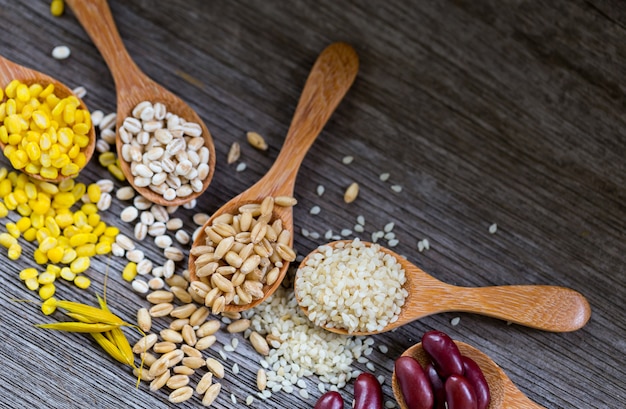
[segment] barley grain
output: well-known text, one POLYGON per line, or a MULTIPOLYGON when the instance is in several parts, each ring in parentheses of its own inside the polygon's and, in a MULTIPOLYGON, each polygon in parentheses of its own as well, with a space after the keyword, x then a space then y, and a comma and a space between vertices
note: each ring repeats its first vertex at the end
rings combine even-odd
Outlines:
POLYGON ((215 334, 219 329, 221 325, 219 321, 215 320, 209 320, 202 324, 196 331, 197 336, 201 338, 206 336, 215 334))
POLYGON ((230 333, 238 333, 243 332, 249 328, 251 323, 249 319, 240 319, 235 321, 228 325, 226 329, 230 333))
POLYGON ((212 335, 208 335, 198 339, 195 345, 196 349, 201 351, 209 348, 215 343, 217 339, 216 336, 212 335))
POLYGON ((213 374, 210 372, 206 372, 202 377, 198 383, 196 387, 196 393, 200 394, 201 395, 205 394, 209 387, 211 387, 213 374))
POLYGON ((214 358, 210 357, 206 359, 206 365, 208 369, 212 372, 215 377, 219 378, 223 378, 225 373, 223 365, 218 361, 214 358))
POLYGON ((141 338, 134 344, 133 348, 133 352, 137 354, 148 351, 149 349, 153 347, 156 342, 157 342, 158 338, 157 334, 151 333, 141 338))
POLYGON ((268 149, 268 146, 266 142, 262 136, 256 132, 247 132, 246 136, 247 138, 248 143, 256 149, 264 151, 268 149))
POLYGON ((347 203, 352 203, 357 197, 359 193, 359 187, 358 183, 354 182, 347 188, 344 194, 344 202, 347 203))
POLYGON ((164 317, 170 314, 174 307, 171 303, 167 302, 163 303, 157 304, 151 307, 149 311, 151 316, 154 318, 160 317, 164 317))
POLYGON ((170 379, 171 375, 170 370, 166 370, 165 372, 153 379, 151 383, 150 384, 150 389, 151 391, 155 391, 160 389, 164 386, 165 386, 167 382, 170 379))
POLYGON ((191 376, 195 373, 195 369, 182 365, 178 365, 180 366, 175 366, 172 370, 175 374, 182 375, 191 376))
POLYGON ((214 383, 207 389, 202 400, 203 407, 204 406, 210 406, 215 400, 219 394, 219 393, 221 389, 221 384, 219 383, 214 383))
POLYGON ((189 319, 187 318, 179 318, 170 322, 169 328, 175 331, 181 331, 183 327, 189 323, 189 319))
POLYGON ((182 362, 184 366, 186 366, 195 370, 196 369, 200 368, 206 365, 206 360, 201 357, 197 357, 193 356, 195 357, 187 357, 183 358, 182 362))
POLYGON ((150 331, 152 323, 151 317, 149 313, 147 308, 140 308, 137 313, 137 322, 139 327, 146 333, 150 331))
POLYGON ((195 304, 190 302, 190 303, 184 305, 178 306, 173 309, 172 310, 169 315, 175 318, 189 318, 198 308, 195 304))
POLYGON ((227 164, 231 164, 235 162, 239 159, 240 155, 240 146, 238 142, 233 142, 233 143, 230 148, 227 157, 227 164))
POLYGON ((162 342, 157 342, 153 347, 153 351, 156 353, 163 354, 171 352, 175 350, 176 350, 176 344, 170 341, 160 341, 162 342))
POLYGON ((193 396, 193 388, 188 386, 184 386, 174 390, 169 396, 168 399, 171 403, 181 403, 189 399, 193 396))
POLYGON ((260 368, 257 372, 256 382, 258 390, 260 391, 264 391, 266 389, 267 385, 267 375, 264 369, 260 368))
POLYGON ((254 349, 261 355, 266 356, 269 354, 269 346, 265 338, 256 331, 252 331, 250 334, 249 339, 254 349))

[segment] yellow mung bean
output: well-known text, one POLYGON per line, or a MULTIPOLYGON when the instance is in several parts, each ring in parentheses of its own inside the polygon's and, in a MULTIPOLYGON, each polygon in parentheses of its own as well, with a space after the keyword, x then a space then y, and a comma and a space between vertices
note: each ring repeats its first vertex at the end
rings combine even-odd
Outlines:
POLYGON ((91 120, 89 112, 80 107, 80 102, 74 95, 59 99, 54 93, 54 87, 51 83, 44 90, 42 85, 34 84, 30 86, 13 79, 6 87, 4 93, 7 99, 0 105, 5 109, 0 109, 0 139, 6 146, 4 153, 14 167, 50 179, 56 179, 60 173, 66 176, 75 176, 86 163, 86 157, 83 150, 89 143, 88 134, 91 128, 91 120))
POLYGON ((78 288, 87 288, 90 284, 89 277, 79 275, 91 266, 90 258, 99 255, 105 255, 110 253, 119 229, 102 222, 96 203, 91 200, 100 200, 101 190, 97 184, 86 185, 73 179, 62 181, 58 185, 42 181, 32 180, 26 175, 0 167, 0 204, 0 218, 8 216, 11 211, 18 211, 21 216, 16 222, 5 223, 6 232, 0 232, 0 245, 8 250, 7 257, 12 260, 18 259, 22 253, 22 247, 19 242, 22 237, 27 241, 36 243, 36 248, 32 255, 33 260, 39 265, 47 265, 46 272, 29 276, 33 272, 21 274, 21 278, 29 289, 40 292, 40 296, 51 297, 55 290, 51 287, 42 288, 48 284, 52 284, 51 278, 62 277, 67 281, 73 282, 78 288), (73 208, 77 206, 81 206, 77 211, 73 208))

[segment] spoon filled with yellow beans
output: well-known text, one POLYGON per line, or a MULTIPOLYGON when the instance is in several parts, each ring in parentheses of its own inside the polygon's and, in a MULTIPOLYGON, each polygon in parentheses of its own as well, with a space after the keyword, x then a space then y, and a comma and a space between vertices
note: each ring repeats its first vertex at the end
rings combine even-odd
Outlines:
POLYGON ((22 66, 0 56, 0 146, 13 167, 38 180, 56 182, 77 176, 89 161, 93 153, 95 145, 95 133, 87 107, 67 86, 45 74, 22 66))

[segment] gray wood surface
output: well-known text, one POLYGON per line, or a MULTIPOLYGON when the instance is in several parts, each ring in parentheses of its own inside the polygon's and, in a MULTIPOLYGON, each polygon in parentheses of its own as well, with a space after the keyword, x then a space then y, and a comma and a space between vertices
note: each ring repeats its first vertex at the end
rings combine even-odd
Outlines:
MULTIPOLYGON (((271 165, 281 145, 306 76, 318 53, 331 42, 345 41, 353 45, 361 59, 357 81, 305 158, 296 184, 295 247, 303 255, 324 242, 323 232, 353 227, 358 214, 366 219, 365 239, 391 221, 399 243, 394 249, 443 281, 460 285, 550 284, 570 287, 583 293, 592 305, 592 319, 583 329, 570 333, 548 333, 470 314, 448 313, 426 318, 374 339, 390 349, 371 355, 378 375, 385 375, 384 399, 394 401, 390 385, 392 361, 430 329, 439 329, 488 353, 532 400, 548 408, 622 408, 626 400, 625 240, 626 224, 626 9, 622 1, 497 1, 283 1, 110 0, 111 10, 130 54, 143 71, 190 103, 204 120, 214 136, 218 162, 214 180, 194 210, 181 209, 177 214, 192 232, 194 212, 210 213, 260 178, 271 165), (238 140, 247 169, 239 173, 225 163, 228 147, 238 140), (253 130, 263 134, 271 147, 264 153, 245 144, 245 132, 253 130), (353 180, 361 185, 360 197, 349 206, 342 202, 343 191, 353 180), (416 242, 428 238, 431 249, 419 253, 416 242), (322 238, 303 237, 303 229, 321 234, 322 238), (308 213, 314 204, 322 207, 319 216, 308 213), (383 171, 392 175, 386 183, 377 178, 383 171), (345 155, 355 156, 350 166, 341 162, 345 155), (322 198, 315 193, 318 185, 326 186, 322 198), (401 194, 391 191, 392 184, 403 186, 401 194), (499 227, 494 235, 487 230, 493 222, 499 227), (462 318, 456 327, 449 323, 454 316, 462 318)), ((168 404, 166 391, 150 392, 145 383, 137 390, 128 369, 110 359, 86 335, 51 333, 32 326, 48 320, 35 304, 14 301, 37 298, 16 277, 21 269, 32 265, 33 245, 23 242, 25 251, 18 263, 10 262, 1 248, 0 305, 0 406, 48 408, 200 407, 199 397, 180 405, 168 404)), ((51 17, 48 1, 0 1, 1 55, 88 91, 85 101, 91 110, 115 111, 115 88, 104 61, 69 10, 60 18, 51 17), (73 54, 60 62, 49 56, 54 45, 68 44, 73 54)), ((128 321, 146 301, 121 279, 122 259, 97 257, 88 274, 94 283, 88 292, 59 284, 59 297, 94 303, 94 292, 102 293, 104 271, 109 268, 108 294, 110 306, 128 321)), ((243 342, 229 362, 240 362, 240 375, 227 375, 216 407, 244 407, 244 398, 253 392, 258 356, 243 342), (235 394, 240 404, 232 405, 229 394, 235 394)), ((319 394, 316 379, 308 379, 309 401, 295 394, 277 393, 270 401, 253 403, 258 408, 311 408, 319 394)), ((124 204, 117 201, 102 218, 132 236, 132 227, 117 217, 124 204)), ((107 174, 94 158, 78 181, 93 182, 107 174)), ((141 246, 156 263, 164 259, 148 240, 141 246)), ((341 391, 349 406, 352 385, 341 391)), ((218 344, 229 342, 230 336, 222 331, 218 344)), ((0 227, 17 218, 13 212, 0 227)), ((11 166, 3 156, 0 165, 11 166)))

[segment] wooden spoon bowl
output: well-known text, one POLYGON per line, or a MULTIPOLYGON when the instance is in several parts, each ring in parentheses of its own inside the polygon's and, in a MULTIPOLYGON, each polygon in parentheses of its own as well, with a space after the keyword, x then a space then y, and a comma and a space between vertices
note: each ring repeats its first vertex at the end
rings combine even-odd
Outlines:
MULTIPOLYGON (((591 312, 589 304, 584 296, 574 290, 558 286, 534 285, 491 286, 471 288, 456 286, 441 282, 393 251, 379 245, 379 250, 394 257, 405 271, 406 279, 404 288, 408 291, 408 295, 396 321, 387 325, 383 330, 372 332, 351 332, 350 335, 368 335, 387 331, 432 314, 447 312, 466 312, 479 314, 501 319, 509 322, 547 331, 560 332, 574 331, 583 327, 589 319, 591 312)), ((344 334, 348 333, 346 329, 325 327, 328 331, 344 334)), ((310 257, 319 250, 314 250, 299 265, 304 266, 310 257)), ((349 240, 330 242, 328 246, 335 246, 339 243, 349 243, 349 240)), ((295 294, 299 304, 301 299, 296 284, 295 294)), ((303 307, 304 314, 308 314, 308 309, 303 307)), ((372 243, 362 242, 369 247, 372 243)), ((296 272, 296 283, 298 276, 296 272)))
MULTIPOLYGON (((53 78, 36 70, 27 68, 0 56, 0 87, 5 88, 11 81, 16 79, 28 85, 31 85, 36 83, 41 84, 44 88, 50 84, 54 85, 54 93, 60 98, 65 98, 69 96, 74 96, 79 100, 81 109, 88 110, 84 102, 73 93, 71 89, 64 84, 53 78)), ((86 160, 85 164, 89 163, 94 151, 96 140, 94 127, 92 126, 89 131, 89 144, 81 150, 85 154, 86 160)), ((56 183, 69 178, 75 177, 76 175, 65 176, 61 174, 55 179, 51 179, 45 178, 38 174, 29 173, 24 169, 19 169, 34 179, 56 183)), ((3 151, 6 145, 0 140, 0 147, 3 151)))
MULTIPOLYGON (((462 355, 467 356, 475 361, 481 369, 489 386, 491 398, 489 409, 540 409, 544 407, 537 404, 532 401, 520 391, 502 369, 489 357, 479 350, 465 343, 458 341, 454 341, 457 345, 462 355)), ((423 368, 429 363, 429 359, 420 342, 405 351, 401 356, 411 356, 420 362, 423 368)), ((401 409, 409 409, 403 399, 396 375, 395 370, 392 376, 392 387, 396 401, 401 409)))
POLYGON ((116 147, 122 170, 126 178, 136 191, 149 200, 155 203, 166 206, 178 206, 197 198, 207 189, 212 179, 215 168, 215 149, 211 134, 202 120, 194 110, 177 96, 158 84, 141 71, 130 57, 121 39, 106 0, 67 0, 67 3, 102 55, 114 79, 117 96, 117 118, 116 147), (130 169, 130 164, 123 160, 121 152, 122 147, 119 132, 125 118, 129 117, 134 107, 142 101, 149 101, 154 104, 159 102, 165 105, 168 111, 173 113, 186 120, 197 123, 201 126, 204 144, 209 150, 209 175, 203 180, 203 189, 185 197, 178 197, 173 200, 167 200, 161 195, 147 187, 137 186, 134 181, 135 178, 130 169))
MULTIPOLYGON (((193 247, 204 245, 206 241, 205 228, 211 225, 216 217, 226 213, 239 214, 238 209, 242 204, 259 203, 268 196, 293 196, 295 182, 298 170, 308 150, 354 81, 358 70, 358 56, 351 46, 344 43, 334 43, 325 48, 315 62, 305 84, 284 143, 276 160, 268 172, 255 184, 225 204, 213 214, 203 227, 194 242, 193 247)), ((242 311, 253 307, 262 302, 277 289, 286 273, 289 263, 284 263, 280 270, 279 277, 272 286, 264 286, 264 297, 244 305, 227 304, 225 311, 242 311)), ((293 246, 293 207, 274 206, 272 220, 281 219, 283 228, 292 232, 289 245, 293 246)), ((189 270, 192 282, 198 280, 195 267, 196 256, 189 255, 189 270)))

